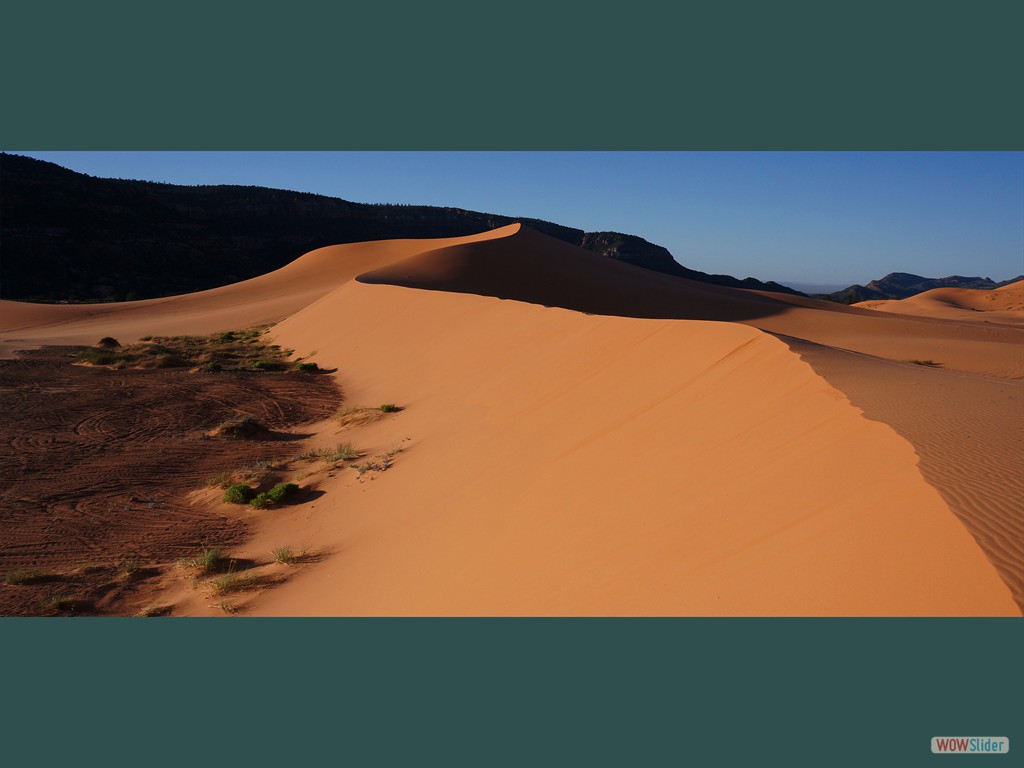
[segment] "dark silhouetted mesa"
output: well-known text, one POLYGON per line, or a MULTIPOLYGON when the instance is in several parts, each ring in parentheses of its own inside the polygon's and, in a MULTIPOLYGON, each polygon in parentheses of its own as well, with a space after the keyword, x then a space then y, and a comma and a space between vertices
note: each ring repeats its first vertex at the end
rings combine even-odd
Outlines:
POLYGON ((440 207, 355 203, 320 195, 248 186, 186 186, 92 177, 46 162, 16 155, 0 154, 0 298, 32 301, 119 301, 189 293, 251 278, 279 268, 313 249, 333 244, 395 238, 431 238, 470 235, 520 221, 535 230, 611 258, 669 274, 718 285, 797 293, 776 283, 700 273, 678 264, 666 249, 635 236, 608 232, 590 233, 544 221, 440 207))

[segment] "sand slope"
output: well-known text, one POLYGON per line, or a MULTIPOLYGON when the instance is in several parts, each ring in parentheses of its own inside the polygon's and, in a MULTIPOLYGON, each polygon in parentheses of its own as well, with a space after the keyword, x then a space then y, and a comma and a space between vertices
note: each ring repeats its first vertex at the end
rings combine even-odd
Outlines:
POLYGON ((433 293, 388 286, 349 284, 278 326, 278 339, 299 349, 316 346, 321 359, 343 361, 342 383, 352 403, 399 402, 407 410, 362 437, 375 451, 411 438, 394 468, 370 483, 342 475, 328 482, 315 516, 288 521, 288 535, 317 542, 338 554, 264 597, 258 611, 273 614, 833 615, 1016 614, 1009 593, 970 536, 918 473, 912 448, 887 427, 866 420, 782 343, 756 330, 733 324, 598 317, 481 297, 433 293), (322 332, 339 316, 361 316, 374 332, 327 336, 322 332))
MULTIPOLYGON (((423 250, 425 246, 423 240, 394 240, 331 246, 315 250, 278 270, 252 279, 210 290, 178 296, 140 301, 103 304, 48 305, 0 300, 0 354, 10 355, 13 350, 41 344, 91 344, 105 336, 113 336, 123 343, 133 342, 146 335, 204 334, 278 321, 297 311, 364 271, 423 250)), ((431 247, 455 245, 468 240, 478 242, 502 235, 502 229, 465 238, 448 238, 428 241, 431 247)))
POLYGON ((911 315, 974 323, 988 323, 1024 327, 1024 280, 992 290, 979 290, 959 288, 944 288, 934 289, 905 299, 861 302, 853 306, 874 309, 890 313, 911 315))
MULTIPOLYGON (((320 444, 350 439, 371 452, 405 445, 393 468, 372 481, 347 471, 325 481, 322 498, 271 518, 252 543, 253 553, 291 543, 331 555, 260 598, 255 610, 270 614, 1000 615, 1018 612, 1005 583, 1021 572, 1014 497, 986 479, 1019 458, 1014 440, 998 442, 999 462, 985 458, 991 444, 979 425, 1016 415, 1024 360, 1021 329, 906 316, 775 294, 709 286, 621 264, 514 225, 477 236, 426 241, 384 241, 319 249, 261 278, 192 295, 117 305, 44 307, 0 301, 0 349, 34 344, 90 343, 107 334, 128 342, 145 334, 206 333, 286 318, 273 331, 280 343, 333 368, 351 405, 398 402, 405 411, 352 434, 321 424, 320 444), (936 398, 896 394, 897 407, 923 415, 897 435, 877 408, 866 417, 829 383, 842 380, 806 350, 828 349, 856 371, 879 362, 905 370, 911 358, 932 358, 945 367, 914 374, 967 377, 967 388, 943 406, 969 414, 952 443, 971 453, 941 452, 926 481, 917 465, 936 398), (981 473, 975 498, 997 525, 971 527, 949 510, 959 496, 937 490, 949 462, 981 473), (971 400, 996 376, 1008 393, 987 422, 970 418, 971 400)), ((882 373, 858 383, 860 396, 893 389, 882 373)))

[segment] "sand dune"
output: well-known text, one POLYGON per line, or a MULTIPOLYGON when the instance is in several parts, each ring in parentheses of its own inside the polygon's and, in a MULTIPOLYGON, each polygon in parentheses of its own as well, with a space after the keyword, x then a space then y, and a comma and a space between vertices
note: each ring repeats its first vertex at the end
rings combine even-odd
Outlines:
POLYGON ((1 345, 89 343, 106 334, 129 340, 145 334, 205 333, 288 317, 272 330, 280 343, 333 369, 351 405, 397 402, 406 409, 392 418, 343 434, 330 421, 318 427, 320 444, 350 439, 372 453, 402 445, 393 469, 368 479, 348 470, 325 480, 318 500, 267 519, 249 546, 254 554, 282 544, 304 545, 331 555, 258 599, 252 611, 265 614, 442 615, 1010 615, 1018 612, 1007 584, 1019 577, 1021 560, 1015 489, 986 481, 1020 458, 1014 439, 995 440, 996 462, 985 428, 1020 411, 1021 332, 700 284, 615 262, 514 225, 477 236, 436 241, 385 241, 320 249, 267 276, 188 296, 98 307, 0 304, 1 345), (940 385, 888 398, 888 411, 871 404, 876 394, 895 390, 881 365, 918 377, 961 377, 963 387, 940 404, 940 385), (923 452, 938 406, 964 414, 940 449, 923 452), (997 382, 1004 396, 982 420, 972 418, 972 399, 997 382), (944 369, 925 369, 900 361, 931 357, 944 369), (893 430, 891 411, 914 411, 893 430))
MULTIPOLYGON (((141 301, 103 304, 45 305, 0 300, 0 355, 9 355, 14 349, 43 344, 91 344, 104 336, 113 336, 123 343, 138 341, 141 336, 210 333, 278 321, 297 311, 364 271, 424 250, 424 240, 394 240, 331 246, 315 250, 278 270, 249 280, 193 294, 141 301)), ((465 241, 485 241, 489 238, 502 236, 502 229, 466 238, 448 238, 428 241, 431 247, 453 246, 465 241)))
MULTIPOLYGON (((316 515, 281 522, 291 536, 316 541, 339 554, 266 596, 257 611, 273 614, 465 614, 876 615, 1016 613, 1009 593, 970 536, 916 469, 912 448, 887 427, 868 421, 780 342, 756 330, 729 324, 598 317, 485 298, 350 283, 277 327, 280 341, 302 349, 316 344, 323 359, 345 360, 342 383, 352 402, 395 401, 407 407, 400 416, 362 436, 376 450, 410 439, 395 468, 369 484, 343 475, 331 481, 316 515), (372 334, 325 337, 321 329, 340 314, 371 318, 372 334)), ((287 534, 279 528, 254 547, 287 534)))
POLYGON ((935 289, 901 300, 870 301, 858 303, 856 307, 871 309, 897 314, 903 314, 973 323, 987 323, 1023 327, 1024 323, 1024 280, 992 290, 979 290, 960 288, 943 288, 935 289))

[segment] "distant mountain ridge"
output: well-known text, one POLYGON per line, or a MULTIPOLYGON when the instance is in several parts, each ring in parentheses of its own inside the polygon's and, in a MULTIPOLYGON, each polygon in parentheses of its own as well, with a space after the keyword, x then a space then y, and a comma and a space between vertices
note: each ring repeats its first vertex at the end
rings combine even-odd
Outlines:
POLYGON ((327 245, 395 238, 434 238, 470 235, 520 221, 533 229, 607 257, 665 273, 713 284, 805 295, 778 283, 707 274, 679 265, 668 250, 634 235, 612 232, 588 232, 550 222, 443 207, 355 203, 322 195, 250 186, 186 186, 140 181, 97 178, 29 157, 0 153, 0 294, 1 298, 34 301, 110 301, 139 299, 194 292, 261 275, 281 267, 309 251, 327 245))
POLYGON ((908 273, 894 272, 878 280, 873 280, 865 286, 856 284, 829 295, 829 299, 846 304, 874 300, 902 299, 937 288, 946 288, 995 289, 1024 279, 1024 274, 1004 281, 996 282, 986 277, 969 277, 954 275, 941 278, 929 278, 908 273))

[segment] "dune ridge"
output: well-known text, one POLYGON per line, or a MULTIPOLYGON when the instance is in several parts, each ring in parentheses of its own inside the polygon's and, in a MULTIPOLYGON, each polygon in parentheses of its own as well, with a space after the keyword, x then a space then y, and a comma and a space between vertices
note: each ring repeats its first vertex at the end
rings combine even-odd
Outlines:
POLYGON ((988 323, 1020 327, 1024 326, 1024 280, 990 290, 957 288, 943 288, 935 289, 901 300, 886 300, 861 302, 853 306, 898 314, 902 314, 972 323, 988 323))
MULTIPOLYGON (((269 614, 532 615, 1011 615, 1018 612, 1007 587, 1020 556, 1012 495, 986 481, 1020 455, 1012 438, 998 442, 999 461, 985 459, 987 425, 1018 413, 1022 331, 908 316, 776 294, 718 287, 642 270, 513 225, 476 236, 424 241, 381 241, 319 249, 268 275, 201 293, 120 305, 42 306, 0 302, 1 350, 37 344, 91 343, 108 334, 129 342, 145 334, 208 333, 286 318, 272 330, 280 343, 333 368, 350 404, 400 402, 406 411, 358 432, 368 449, 406 446, 395 469, 368 483, 344 474, 325 481, 326 496, 308 509, 275 519, 256 533, 254 551, 290 535, 335 554, 260 598, 255 611, 269 614), (935 357, 945 370, 914 370, 914 375, 960 375, 1003 386, 1007 395, 984 420, 973 419, 970 387, 944 405, 931 394, 896 395, 888 412, 875 408, 863 387, 890 388, 883 374, 853 385, 799 345, 838 351, 845 366, 864 371, 866 360, 909 371, 911 357, 935 357), (926 414, 935 407, 965 408, 942 450, 922 452, 920 442, 936 429, 926 414), (917 410, 896 429, 889 426, 892 409, 917 410), (960 521, 949 509, 959 505, 984 524, 960 521), (956 447, 973 452, 965 462, 956 447)), ((334 424, 318 425, 320 442, 337 439, 334 424)))
POLYGON ((590 316, 490 298, 350 283, 276 327, 278 340, 301 349, 316 344, 322 356, 346 360, 343 386, 353 402, 397 401, 407 409, 365 437, 377 448, 411 438, 396 467, 369 485, 340 477, 325 485, 338 510, 310 522, 309 536, 342 553, 263 598, 257 614, 483 615, 960 615, 1017 613, 1012 598, 978 547, 917 470, 913 449, 886 426, 866 420, 782 343, 755 329, 732 324, 590 316), (320 330, 340 313, 373 318, 373 338, 348 335, 326 338, 320 330))

